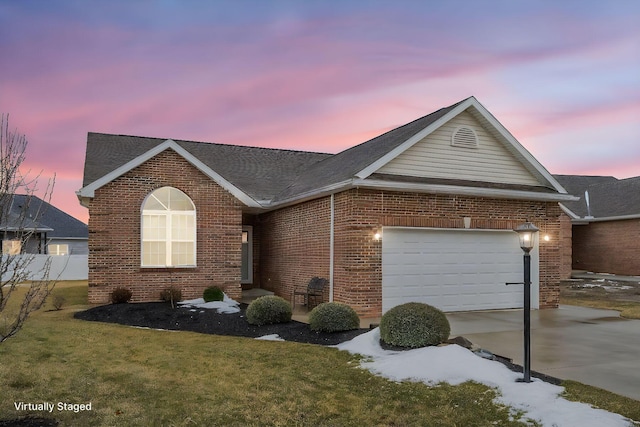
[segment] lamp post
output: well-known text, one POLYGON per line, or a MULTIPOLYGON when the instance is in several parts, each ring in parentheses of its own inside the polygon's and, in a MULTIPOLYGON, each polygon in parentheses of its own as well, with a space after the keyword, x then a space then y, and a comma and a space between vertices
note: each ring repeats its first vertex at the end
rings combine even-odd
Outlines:
POLYGON ((530 375, 531 363, 530 338, 530 321, 531 299, 531 259, 530 252, 535 246, 537 239, 539 229, 533 224, 528 221, 520 225, 513 230, 518 233, 521 248, 524 252, 524 342, 524 377, 521 382, 531 383, 530 375))

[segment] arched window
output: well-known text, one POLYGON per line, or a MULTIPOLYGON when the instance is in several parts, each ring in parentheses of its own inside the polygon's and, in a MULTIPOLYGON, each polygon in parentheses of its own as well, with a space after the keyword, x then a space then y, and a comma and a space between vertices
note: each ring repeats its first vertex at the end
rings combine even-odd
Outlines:
POLYGON ((186 194, 176 188, 168 187, 162 187, 149 194, 142 205, 142 211, 141 228, 142 232, 141 263, 143 267, 190 267, 196 265, 196 213, 194 204, 186 194))

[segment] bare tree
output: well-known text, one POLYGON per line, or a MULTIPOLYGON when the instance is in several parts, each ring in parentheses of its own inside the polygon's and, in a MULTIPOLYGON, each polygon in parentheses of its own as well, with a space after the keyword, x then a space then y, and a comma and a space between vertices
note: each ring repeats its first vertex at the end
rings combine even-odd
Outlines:
POLYGON ((2 237, 2 255, 0 263, 0 343, 14 335, 19 331, 30 314, 42 307, 55 285, 55 280, 50 280, 49 275, 52 260, 46 257, 43 263, 36 263, 36 252, 33 248, 39 246, 41 252, 43 245, 41 235, 43 228, 39 223, 44 208, 50 200, 55 179, 48 180, 39 199, 36 195, 40 174, 29 179, 30 171, 23 172, 27 143, 25 136, 9 130, 8 115, 2 114, 0 122, 0 233, 2 237))

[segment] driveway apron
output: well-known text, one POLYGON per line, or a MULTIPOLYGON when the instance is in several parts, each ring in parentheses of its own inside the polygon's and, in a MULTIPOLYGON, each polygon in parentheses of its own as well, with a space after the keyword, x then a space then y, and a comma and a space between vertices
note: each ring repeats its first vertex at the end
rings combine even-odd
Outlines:
MULTIPOLYGON (((531 311, 531 369, 557 378, 574 380, 640 400, 640 320, 629 320, 620 317, 617 311, 571 306, 561 306, 557 309, 535 310, 531 311)), ((451 337, 463 335, 475 345, 498 355, 513 359, 513 363, 523 364, 523 310, 493 311, 446 313, 451 325, 451 337)))

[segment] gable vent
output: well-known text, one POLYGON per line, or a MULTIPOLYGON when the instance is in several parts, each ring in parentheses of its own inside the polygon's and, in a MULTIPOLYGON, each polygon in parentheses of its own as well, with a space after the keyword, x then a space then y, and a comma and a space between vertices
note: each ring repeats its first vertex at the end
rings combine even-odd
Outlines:
POLYGON ((478 139, 476 134, 474 130, 468 127, 459 127, 453 132, 451 145, 453 146, 467 148, 478 148, 478 139))

